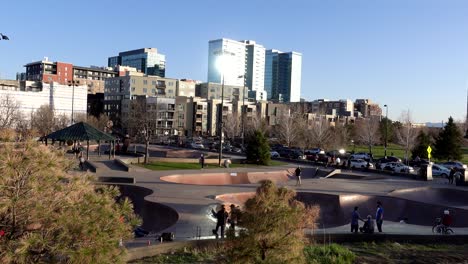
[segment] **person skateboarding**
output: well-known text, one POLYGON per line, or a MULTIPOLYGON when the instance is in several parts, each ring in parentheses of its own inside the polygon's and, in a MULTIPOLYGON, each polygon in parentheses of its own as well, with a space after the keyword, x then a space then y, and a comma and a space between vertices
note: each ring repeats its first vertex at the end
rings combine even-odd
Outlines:
POLYGON ((217 212, 212 209, 212 213, 213 215, 217 220, 216 228, 212 230, 213 234, 217 237, 215 238, 218 239, 218 230, 220 227, 221 231, 221 238, 224 238, 224 233, 225 229, 226 221, 228 217, 228 213, 226 212, 225 207, 226 206, 222 205, 221 209, 217 212))

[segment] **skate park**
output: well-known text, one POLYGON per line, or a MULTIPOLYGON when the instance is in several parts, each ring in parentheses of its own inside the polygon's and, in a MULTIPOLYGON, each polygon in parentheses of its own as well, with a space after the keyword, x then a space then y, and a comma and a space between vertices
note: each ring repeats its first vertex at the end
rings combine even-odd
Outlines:
MULTIPOLYGON (((94 162, 97 168, 96 177, 105 179, 108 184, 114 183, 120 186, 123 195, 131 198, 135 205, 135 210, 143 219, 143 228, 154 233, 171 232, 175 233, 175 243, 188 243, 204 241, 214 241, 215 237, 211 232, 215 225, 215 220, 211 215, 211 210, 218 208, 222 204, 228 205, 233 204, 241 205, 255 193, 260 181, 268 179, 274 181, 279 186, 294 189, 297 193, 297 198, 307 205, 320 205, 321 212, 316 228, 312 230, 305 230, 306 234, 318 240, 329 239, 336 241, 394 239, 412 240, 417 239, 436 241, 447 239, 466 241, 468 233, 468 188, 460 186, 449 185, 442 178, 426 181, 392 175, 370 173, 359 171, 344 171, 312 165, 300 164, 303 169, 302 186, 296 186, 296 180, 291 174, 298 165, 291 163, 282 166, 258 168, 221 168, 189 170, 155 171, 129 164, 130 170, 124 170, 116 166, 105 165, 99 162, 94 162), (371 235, 350 233, 350 215, 354 206, 358 206, 361 217, 369 215, 375 217, 376 201, 381 201, 385 210, 384 216, 383 233, 376 233, 371 235), (432 228, 435 218, 440 217, 445 209, 450 209, 454 219, 453 236, 433 235, 432 228)), ((126 247, 130 250, 143 251, 148 247, 148 238, 138 238, 125 242, 126 247)))

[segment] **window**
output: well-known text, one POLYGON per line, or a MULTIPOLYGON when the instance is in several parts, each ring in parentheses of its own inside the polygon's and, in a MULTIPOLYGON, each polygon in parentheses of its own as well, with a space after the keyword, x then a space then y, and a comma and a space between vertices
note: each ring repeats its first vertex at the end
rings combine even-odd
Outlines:
POLYGON ((156 81, 152 81, 152 85, 156 85, 156 81))
POLYGON ((135 90, 135 87, 132 87, 132 92, 136 91, 135 90))
POLYGON ((147 85, 147 80, 143 80, 143 84, 146 85, 147 85))
POLYGON ((143 93, 147 93, 147 88, 143 88, 143 93))

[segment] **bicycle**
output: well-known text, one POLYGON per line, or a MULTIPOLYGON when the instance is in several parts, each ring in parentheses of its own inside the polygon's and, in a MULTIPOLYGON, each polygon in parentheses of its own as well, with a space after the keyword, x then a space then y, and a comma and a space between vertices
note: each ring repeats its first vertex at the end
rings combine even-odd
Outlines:
POLYGON ((442 224, 442 219, 440 218, 436 218, 436 220, 432 228, 432 232, 434 233, 441 234, 452 234, 454 233, 452 229, 442 224))

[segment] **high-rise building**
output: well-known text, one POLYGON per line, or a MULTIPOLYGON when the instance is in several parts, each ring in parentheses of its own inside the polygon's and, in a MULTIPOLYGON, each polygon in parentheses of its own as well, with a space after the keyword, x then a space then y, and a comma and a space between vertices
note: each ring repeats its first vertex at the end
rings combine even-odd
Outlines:
POLYGON ((153 75, 161 77, 165 77, 165 70, 166 60, 165 55, 158 53, 157 48, 142 48, 142 49, 120 52, 118 56, 108 57, 108 67, 116 67, 117 65, 134 67, 139 71, 144 73, 148 75, 153 75))
POLYGON ((246 86, 250 94, 257 100, 266 100, 267 96, 264 87, 265 48, 254 41, 248 40, 239 41, 223 38, 209 41, 208 70, 208 82, 217 83, 222 83, 224 78, 225 85, 242 86, 246 86), (225 62, 221 63, 221 55, 225 62))
POLYGON ((300 102, 301 84, 302 53, 294 52, 283 52, 276 50, 267 50, 265 57, 265 84, 264 86, 269 99, 279 102, 300 102))

